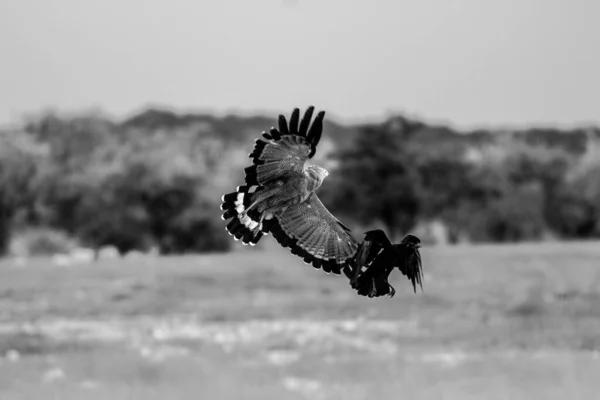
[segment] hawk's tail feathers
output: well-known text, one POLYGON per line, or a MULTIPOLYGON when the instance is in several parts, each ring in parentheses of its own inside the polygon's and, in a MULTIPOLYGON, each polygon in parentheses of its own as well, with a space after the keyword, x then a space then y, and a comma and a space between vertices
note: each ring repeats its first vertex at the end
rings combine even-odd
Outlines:
POLYGON ((222 201, 221 208, 224 212, 221 218, 224 220, 232 219, 227 225, 226 229, 230 235, 234 236, 234 240, 241 240, 244 245, 255 245, 263 235, 269 232, 270 221, 265 220, 262 227, 259 226, 261 214, 256 210, 247 211, 247 207, 250 206, 253 193, 249 192, 250 186, 237 186, 236 192, 229 193, 222 196, 222 201))

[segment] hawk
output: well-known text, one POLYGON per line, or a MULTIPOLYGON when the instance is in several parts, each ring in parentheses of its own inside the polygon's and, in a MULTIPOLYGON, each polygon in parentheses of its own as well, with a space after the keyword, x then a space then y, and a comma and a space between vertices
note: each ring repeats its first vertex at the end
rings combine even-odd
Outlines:
POLYGON ((355 239, 348 228, 327 210, 315 192, 329 174, 324 168, 307 162, 314 156, 322 134, 325 111, 319 112, 311 123, 314 107, 310 106, 301 119, 299 108, 294 109, 288 122, 284 115, 278 115, 278 129, 273 127, 256 140, 250 156, 253 165, 245 168, 245 184, 237 187, 236 191, 222 196, 222 220, 230 220, 225 229, 237 240, 241 240, 243 244, 255 245, 265 235, 271 233, 277 242, 315 268, 338 275, 343 271, 350 280, 351 286, 361 295, 375 297, 386 294, 393 296, 395 291, 389 284, 387 279, 393 267, 397 267, 414 282, 421 284, 421 265, 418 250, 421 242, 414 236, 398 245, 392 245, 382 231, 369 231, 362 243, 355 239))

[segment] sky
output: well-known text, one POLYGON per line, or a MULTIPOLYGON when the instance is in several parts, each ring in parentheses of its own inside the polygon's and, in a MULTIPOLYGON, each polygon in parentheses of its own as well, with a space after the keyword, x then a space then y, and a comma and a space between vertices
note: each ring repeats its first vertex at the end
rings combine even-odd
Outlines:
POLYGON ((0 125, 16 123, 25 115, 51 109, 70 113, 94 108, 120 119, 150 106, 164 106, 181 111, 209 110, 220 113, 287 112, 294 107, 316 106, 343 123, 383 117, 395 112, 461 127, 600 124, 600 2, 596 0, 168 0, 0 0, 0 125))

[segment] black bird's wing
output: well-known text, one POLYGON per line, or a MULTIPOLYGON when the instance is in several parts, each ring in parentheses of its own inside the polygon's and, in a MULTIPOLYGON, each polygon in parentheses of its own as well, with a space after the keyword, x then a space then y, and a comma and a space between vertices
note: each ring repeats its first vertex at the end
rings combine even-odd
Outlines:
POLYGON ((397 267, 407 279, 411 281, 415 293, 417 283, 423 291, 423 277, 421 256, 418 249, 406 241, 407 236, 398 244, 392 246, 395 251, 396 255, 393 260, 393 267, 397 267))
POLYGON ((362 243, 359 248, 356 259, 356 267, 353 272, 353 276, 349 277, 351 280, 351 284, 357 281, 359 275, 363 273, 363 267, 368 271, 368 267, 383 250, 387 248, 391 248, 392 245, 384 232, 378 229, 378 230, 367 231, 362 243))

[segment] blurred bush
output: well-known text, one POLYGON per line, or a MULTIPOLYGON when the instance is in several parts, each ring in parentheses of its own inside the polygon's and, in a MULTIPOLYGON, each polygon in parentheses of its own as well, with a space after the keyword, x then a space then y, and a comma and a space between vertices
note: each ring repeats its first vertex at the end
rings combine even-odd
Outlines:
POLYGON ((226 251, 231 243, 222 225, 218 211, 220 185, 212 182, 213 176, 223 181, 220 158, 225 150, 219 147, 221 143, 206 135, 202 127, 192 127, 177 130, 128 127, 124 124, 116 124, 100 116, 92 115, 61 117, 50 114, 31 119, 17 137, 24 138, 46 150, 41 158, 29 162, 32 171, 26 175, 17 172, 28 171, 7 155, 0 161, 10 165, 15 172, 6 180, 4 193, 11 194, 18 185, 32 187, 31 197, 27 199, 21 197, 9 200, 13 210, 10 216, 19 215, 17 226, 38 226, 61 230, 78 239, 83 245, 95 248, 111 244, 123 253, 132 250, 148 250, 157 246, 162 253, 197 251, 226 251))
MULTIPOLYGON (((0 129, 0 252, 6 252, 12 231, 24 232, 34 253, 64 248, 72 237, 82 245, 94 248, 112 244, 121 251, 158 249, 163 253, 227 251, 233 243, 223 228, 219 210, 220 196, 243 182, 243 168, 248 165, 252 141, 265 128, 275 124, 275 118, 181 114, 160 110, 148 110, 120 123, 94 112, 75 115, 41 114, 27 119, 19 130, 0 129)), ((379 123, 344 126, 328 120, 315 162, 327 167, 332 174, 318 192, 329 209, 349 226, 372 227, 383 225, 394 238, 425 224, 445 225, 449 242, 539 240, 549 236, 568 238, 600 237, 599 129, 534 129, 509 132, 486 130, 459 132, 447 126, 433 125, 396 115, 379 123)))
POLYGON ((562 185, 557 192, 554 201, 552 212, 548 217, 554 228, 568 238, 587 238, 600 236, 600 143, 591 141, 582 157, 577 160, 568 172, 562 185))
POLYGON ((23 208, 30 207, 37 199, 37 190, 34 179, 47 153, 47 148, 23 132, 10 130, 0 130, 0 254, 4 254, 7 250, 10 242, 10 235, 14 227, 16 214, 23 208))
POLYGON ((37 228, 33 227, 14 233, 11 244, 12 253, 16 255, 29 256, 44 256, 58 254, 67 254, 72 250, 77 247, 77 241, 69 236, 63 231, 45 227, 37 228))
POLYGON ((415 228, 417 224, 442 222, 447 228, 448 241, 492 242, 538 240, 548 237, 599 237, 600 205, 599 153, 600 129, 591 129, 574 131, 542 130, 550 135, 545 141, 540 129, 515 132, 478 131, 461 133, 444 126, 433 126, 400 117, 394 117, 382 123, 360 127, 351 147, 333 154, 337 168, 322 191, 327 206, 363 226, 376 220, 385 224, 395 238, 415 228))

